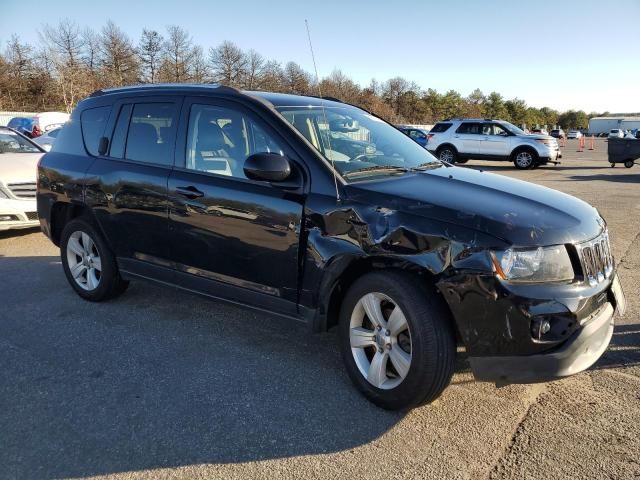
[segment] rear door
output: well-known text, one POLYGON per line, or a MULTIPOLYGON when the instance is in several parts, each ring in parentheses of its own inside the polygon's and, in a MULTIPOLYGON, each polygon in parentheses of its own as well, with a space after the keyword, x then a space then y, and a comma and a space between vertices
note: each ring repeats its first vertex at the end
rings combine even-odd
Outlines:
POLYGON ((481 130, 481 124, 477 122, 462 122, 455 132, 454 137, 455 141, 455 145, 459 153, 466 155, 471 155, 479 153, 479 145, 481 130))
POLYGON ((478 154, 490 156, 501 157, 505 157, 509 155, 509 149, 510 142, 509 133, 501 125, 494 123, 486 123, 482 125, 482 135, 480 135, 478 146, 478 154))
MULTIPOLYGON (((251 154, 266 152, 284 154, 291 159, 297 158, 283 139, 253 112, 235 101, 198 97, 185 100, 176 154, 176 166, 169 179, 170 217, 170 249, 181 284, 206 293, 291 314, 295 314, 298 288, 298 245, 304 198, 302 193, 265 182, 248 180, 243 173, 244 160, 251 154)), ((294 166, 295 176, 303 177, 302 168, 294 166)))
POLYGON ((98 156, 87 172, 86 198, 116 255, 125 262, 125 270, 146 270, 145 264, 171 268, 168 243, 168 209, 167 184, 169 175, 173 167, 175 139, 182 97, 164 96, 160 97, 141 97, 121 100, 115 104, 105 134, 110 140, 107 153, 98 156))

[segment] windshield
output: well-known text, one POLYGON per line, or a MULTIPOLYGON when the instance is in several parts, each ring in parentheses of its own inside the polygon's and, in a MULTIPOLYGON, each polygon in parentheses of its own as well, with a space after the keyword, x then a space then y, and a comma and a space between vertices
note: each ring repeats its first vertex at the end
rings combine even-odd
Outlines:
POLYGON ((5 153, 39 153, 42 151, 37 147, 28 140, 16 133, 10 130, 1 129, 0 132, 0 154, 5 153))
POLYGON ((500 122, 500 126, 501 125, 511 133, 517 135, 526 135, 526 132, 512 124, 508 122, 500 122))
POLYGON ((423 148, 400 131, 374 116, 354 107, 346 106, 331 106, 324 109, 316 106, 310 107, 282 106, 277 108, 284 118, 304 136, 324 157, 333 164, 342 177, 348 181, 355 181, 376 176, 398 175, 416 168, 425 169, 438 167, 443 165, 423 148))

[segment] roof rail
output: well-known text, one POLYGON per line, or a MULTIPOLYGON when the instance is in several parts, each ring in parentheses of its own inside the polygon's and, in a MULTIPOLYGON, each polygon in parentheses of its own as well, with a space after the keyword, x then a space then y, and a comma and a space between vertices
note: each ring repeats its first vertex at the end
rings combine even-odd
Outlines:
POLYGON ((89 97, 93 97, 111 93, 131 91, 142 90, 148 90, 168 88, 181 88, 192 89, 201 88, 222 89, 235 92, 240 94, 240 90, 236 88, 216 83, 208 84, 182 83, 158 83, 154 84, 142 84, 105 88, 94 91, 89 97))

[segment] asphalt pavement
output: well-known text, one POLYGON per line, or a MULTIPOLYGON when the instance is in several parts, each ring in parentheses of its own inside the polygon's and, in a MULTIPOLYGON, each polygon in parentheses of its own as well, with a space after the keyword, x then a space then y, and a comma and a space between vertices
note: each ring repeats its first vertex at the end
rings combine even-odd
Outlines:
POLYGON ((474 381, 462 354, 452 384, 436 402, 403 414, 377 409, 354 390, 341 364, 335 331, 312 335, 303 325, 141 281, 133 282, 126 294, 109 303, 95 304, 81 300, 66 283, 57 249, 38 231, 0 233, 0 478, 9 478, 357 478, 501 478, 515 479, 640 478, 640 168, 608 167, 605 141, 597 140, 595 151, 576 152, 577 142, 569 141, 562 164, 517 172, 510 163, 470 161, 467 166, 527 180, 573 194, 595 205, 607 219, 619 272, 628 300, 627 316, 618 319, 611 348, 590 371, 554 383, 499 388, 474 381))

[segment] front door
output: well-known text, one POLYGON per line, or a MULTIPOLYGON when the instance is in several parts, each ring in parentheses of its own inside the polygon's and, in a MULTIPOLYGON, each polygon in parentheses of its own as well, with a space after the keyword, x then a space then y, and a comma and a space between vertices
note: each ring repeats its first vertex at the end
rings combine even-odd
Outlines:
POLYGON ((300 226, 303 207, 303 195, 269 183, 246 179, 243 170, 244 161, 250 154, 265 152, 284 154, 291 158, 296 157, 269 126, 248 110, 232 101, 193 98, 186 101, 182 116, 180 137, 186 140, 176 150, 176 167, 169 177, 169 239, 171 255, 179 275, 195 289, 259 306, 295 313, 298 287, 298 251, 300 226))
POLYGON ((509 155, 509 134, 501 125, 488 123, 483 125, 482 129, 483 129, 479 144, 479 154, 498 157, 505 157, 509 155))

